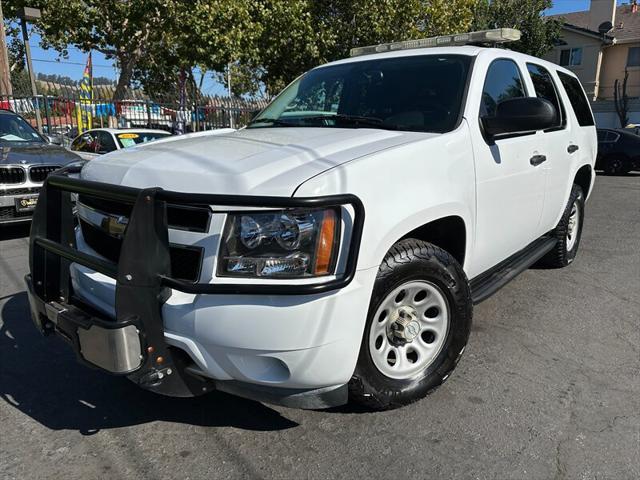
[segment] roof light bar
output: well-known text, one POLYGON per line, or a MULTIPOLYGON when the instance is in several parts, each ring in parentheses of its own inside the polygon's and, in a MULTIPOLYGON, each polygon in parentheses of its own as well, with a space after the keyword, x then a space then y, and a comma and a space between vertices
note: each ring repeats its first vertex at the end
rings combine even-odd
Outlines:
POLYGON ((497 29, 439 36, 421 39, 395 42, 376 45, 352 48, 350 52, 351 57, 394 51, 421 48, 448 46, 456 46, 472 44, 499 44, 516 41, 521 38, 521 34, 520 30, 508 28, 497 29))

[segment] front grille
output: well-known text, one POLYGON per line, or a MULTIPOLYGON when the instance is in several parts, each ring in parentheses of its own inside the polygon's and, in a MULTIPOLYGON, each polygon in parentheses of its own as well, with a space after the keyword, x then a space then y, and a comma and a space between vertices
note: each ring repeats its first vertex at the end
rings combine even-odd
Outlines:
POLYGON ((20 167, 0 167, 0 184, 17 184, 24 183, 26 180, 25 170, 20 167))
MULTIPOLYGON (((185 246, 182 245, 170 244, 171 274, 173 278, 194 282, 199 279, 203 253, 203 249, 199 247, 185 246)), ((83 237, 85 241, 94 251, 115 263, 119 261, 121 246, 121 240, 113 237, 109 235, 100 229, 80 219, 80 224, 83 237)))
MULTIPOLYGON (((211 211, 207 206, 187 205, 171 205, 170 203, 167 207, 167 219, 169 228, 204 233, 208 231, 211 211)), ((80 195, 78 201, 87 206, 103 212, 115 215, 129 217, 133 206, 130 204, 120 203, 88 196, 80 195)))
POLYGON ((21 195, 38 193, 41 187, 32 187, 30 188, 26 188, 0 189, 0 196, 21 195))
POLYGON ((34 166, 29 169, 29 173, 31 181, 37 183, 45 182, 44 181, 49 174, 56 170, 60 168, 60 166, 34 166))
POLYGON ((27 212, 16 212, 15 207, 0 207, 0 222, 9 220, 22 219, 26 217, 31 217, 33 213, 29 211, 27 212))

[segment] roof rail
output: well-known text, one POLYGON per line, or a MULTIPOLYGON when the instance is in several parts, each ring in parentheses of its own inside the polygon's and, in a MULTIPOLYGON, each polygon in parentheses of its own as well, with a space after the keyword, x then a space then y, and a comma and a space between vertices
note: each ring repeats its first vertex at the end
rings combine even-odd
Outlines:
POLYGON ((394 51, 411 49, 450 46, 471 45, 493 45, 516 41, 521 38, 521 34, 520 30, 509 28, 501 28, 497 29, 438 36, 428 38, 387 43, 375 45, 352 48, 350 52, 351 57, 394 51))

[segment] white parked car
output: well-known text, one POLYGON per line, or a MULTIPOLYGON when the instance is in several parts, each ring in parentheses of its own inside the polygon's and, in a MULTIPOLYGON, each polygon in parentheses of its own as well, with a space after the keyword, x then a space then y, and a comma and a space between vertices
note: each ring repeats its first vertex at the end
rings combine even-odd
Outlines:
POLYGON ((592 190, 597 143, 593 115, 575 74, 557 65, 504 49, 454 44, 496 42, 519 38, 519 32, 506 29, 354 49, 352 57, 315 68, 289 85, 245 130, 155 144, 114 154, 83 166, 80 180, 52 175, 45 184, 32 229, 31 274, 27 280, 35 323, 42 332, 57 332, 69 340, 82 362, 129 378, 144 388, 168 395, 195 395, 216 389, 267 402, 310 408, 336 406, 351 400, 375 409, 394 408, 420 399, 450 377, 468 342, 473 308, 533 263, 562 268, 573 262, 579 246, 586 201, 592 190), (78 192, 79 227, 73 233, 68 192, 78 192))
POLYGON ((86 160, 90 160, 100 155, 142 144, 159 139, 170 137, 171 133, 163 130, 141 129, 128 129, 96 128, 84 132, 76 137, 71 144, 69 148, 86 160))

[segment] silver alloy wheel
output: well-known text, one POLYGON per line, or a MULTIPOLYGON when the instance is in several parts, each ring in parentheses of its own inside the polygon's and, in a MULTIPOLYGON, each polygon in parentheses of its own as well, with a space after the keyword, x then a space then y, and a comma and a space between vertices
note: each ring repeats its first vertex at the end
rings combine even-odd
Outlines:
POLYGON ((407 379, 427 368, 435 359, 441 351, 447 337, 450 321, 450 310, 447 299, 439 287, 429 281, 411 281, 399 286, 387 295, 379 307, 372 321, 369 337, 369 349, 372 360, 379 371, 388 377, 396 379, 407 379))
POLYGON ((568 221, 567 232, 566 244, 566 248, 567 252, 571 251, 574 247, 579 233, 580 210, 580 206, 577 200, 574 201, 568 221))

